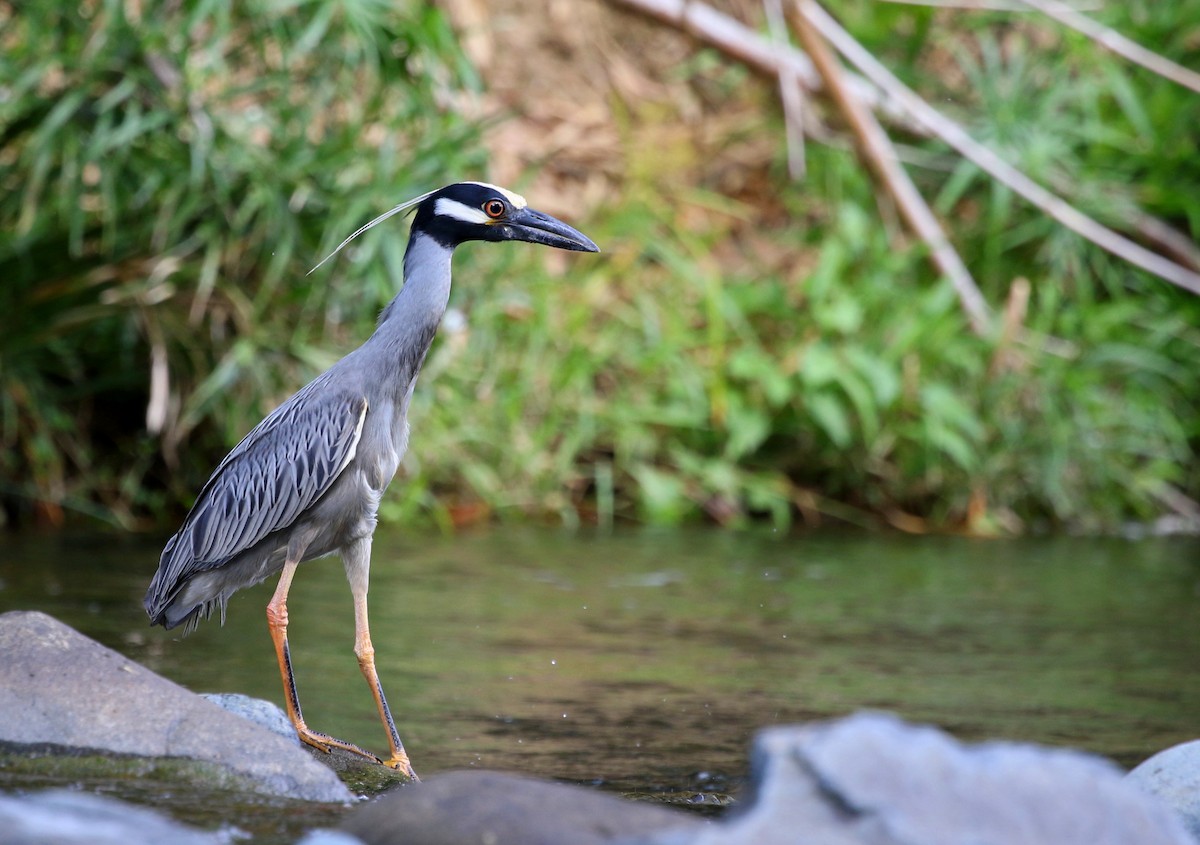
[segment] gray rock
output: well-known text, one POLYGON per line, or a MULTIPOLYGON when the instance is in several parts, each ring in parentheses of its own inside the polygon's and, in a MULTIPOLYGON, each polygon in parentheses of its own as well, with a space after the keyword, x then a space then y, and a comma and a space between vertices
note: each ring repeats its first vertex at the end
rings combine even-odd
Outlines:
POLYGON ((303 744, 283 709, 272 703, 240 694, 220 693, 203 693, 203 697, 230 712, 272 731, 303 750, 319 763, 331 769, 356 794, 375 795, 397 786, 406 785, 411 781, 406 774, 343 749, 334 748, 329 751, 322 751, 303 744))
POLYGON ((548 782, 495 772, 461 771, 438 774, 418 784, 396 790, 352 811, 341 829, 370 845, 460 845, 471 843, 494 845, 599 845, 676 827, 694 834, 706 824, 692 815, 657 805, 623 800, 588 788, 548 782))
POLYGON ((353 797, 335 774, 283 738, 230 713, 39 612, 9 612, 0 616, 0 744, 10 753, 43 753, 48 749, 75 754, 96 753, 157 758, 184 758, 197 764, 197 775, 236 788, 265 794, 325 802, 346 802, 353 797))
POLYGON ((295 845, 365 845, 360 839, 348 833, 333 830, 319 829, 308 833, 298 841, 295 845))
POLYGON ((909 725, 890 715, 862 714, 831 723, 770 729, 758 734, 753 750, 751 785, 746 801, 723 822, 690 839, 674 835, 653 838, 654 845, 771 845, 801 841, 833 845, 1082 845, 1193 845, 1171 813, 1157 801, 1125 782, 1120 771, 1107 761, 1081 753, 1000 742, 967 747, 937 729, 909 725))
POLYGON ((155 812, 112 799, 66 790, 49 790, 19 797, 0 795, 0 840, 9 845, 159 845, 166 842, 175 845, 216 845, 230 841, 227 835, 203 832, 182 825, 155 812))
POLYGON ((400 786, 405 786, 411 783, 410 777, 398 770, 390 768, 374 760, 369 760, 357 754, 338 748, 334 748, 327 752, 305 746, 304 750, 314 759, 334 771, 346 786, 358 796, 374 796, 400 786))
POLYGON ((1127 775, 1127 780, 1147 792, 1158 797, 1161 801, 1174 810, 1184 826, 1195 840, 1200 841, 1200 740, 1194 740, 1159 752, 1136 767, 1127 775))
POLYGON ((304 747, 295 729, 284 710, 271 702, 236 693, 200 693, 201 697, 215 704, 228 712, 253 722, 282 737, 297 748, 304 747))

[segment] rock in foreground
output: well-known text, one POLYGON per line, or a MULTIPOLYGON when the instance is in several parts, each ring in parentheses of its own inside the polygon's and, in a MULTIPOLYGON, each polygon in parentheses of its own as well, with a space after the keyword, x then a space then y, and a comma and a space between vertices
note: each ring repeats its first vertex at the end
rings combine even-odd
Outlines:
POLYGON ((707 823, 675 810, 618 799, 592 790, 496 773, 458 772, 435 776, 426 783, 388 794, 372 804, 353 810, 341 829, 369 845, 449 845, 486 842, 492 845, 610 845, 794 845, 799 842, 836 845, 1194 845, 1168 807, 1133 786, 1111 762, 1078 752, 999 742, 967 746, 935 728, 909 725, 887 714, 862 714, 832 722, 764 730, 756 737, 750 782, 740 806, 719 821, 707 823))
POLYGON ((323 802, 345 802, 353 797, 334 772, 285 739, 229 712, 39 612, 11 612, 0 615, 0 741, 8 753, 46 752, 185 759, 196 763, 190 774, 206 781, 263 794, 323 802))
POLYGON ((1143 762, 1130 772, 1126 779, 1147 792, 1154 795, 1174 810, 1196 842, 1200 843, 1200 740, 1194 740, 1162 751, 1143 762))
POLYGON ((751 782, 748 798, 727 820, 692 839, 658 838, 655 845, 792 845, 801 831, 806 841, 844 845, 1103 845, 1194 845, 1168 808, 1126 782, 1121 771, 1109 761, 1079 752, 1000 742, 966 746, 936 728, 909 725, 894 717, 880 714, 861 714, 830 723, 768 729, 758 734, 753 748, 751 782))
POLYGON ((108 798, 64 790, 49 791, 18 797, 0 795, 0 839, 7 845, 116 845, 222 845, 230 840, 225 834, 196 831, 149 810, 108 798))
POLYGON ((644 836, 666 829, 694 833, 706 824, 690 814, 653 804, 628 801, 595 790, 495 772, 459 771, 435 775, 419 784, 392 792, 354 811, 341 829, 369 845, 458 845, 469 842, 496 845, 602 845, 644 836))

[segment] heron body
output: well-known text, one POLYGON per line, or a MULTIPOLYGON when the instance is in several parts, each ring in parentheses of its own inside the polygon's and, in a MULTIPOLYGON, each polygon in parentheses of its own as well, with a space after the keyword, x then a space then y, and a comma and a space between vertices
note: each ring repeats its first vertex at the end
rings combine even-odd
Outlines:
POLYGON ((557 220, 528 208, 520 196, 486 183, 453 184, 393 209, 358 232, 413 204, 416 210, 404 262, 404 286, 382 313, 372 337, 280 405, 244 437, 212 473, 178 532, 168 541, 144 602, 152 623, 191 630, 218 608, 223 619, 230 595, 280 572, 280 582, 266 612, 280 665, 289 715, 303 740, 319 748, 341 747, 374 759, 361 748, 307 729, 299 708, 287 639, 287 593, 298 563, 336 553, 342 557, 355 605, 355 653, 375 697, 392 751, 387 763, 413 774, 375 671, 365 605, 372 543, 379 503, 407 448, 409 429, 407 414, 420 371, 448 303, 453 249, 468 240, 522 240, 576 251, 598 251, 587 237, 557 220))
POLYGON ((147 609, 155 623, 171 629, 183 623, 190 630, 216 606, 222 610, 235 590, 258 583, 283 569, 288 546, 304 546, 301 562, 325 556, 372 535, 380 498, 397 470, 408 441, 407 411, 420 369, 446 306, 450 287, 450 250, 422 237, 406 255, 420 260, 421 274, 406 273, 407 282, 383 316, 372 337, 278 407, 240 442, 213 473, 179 532, 168 543, 148 595, 147 609))

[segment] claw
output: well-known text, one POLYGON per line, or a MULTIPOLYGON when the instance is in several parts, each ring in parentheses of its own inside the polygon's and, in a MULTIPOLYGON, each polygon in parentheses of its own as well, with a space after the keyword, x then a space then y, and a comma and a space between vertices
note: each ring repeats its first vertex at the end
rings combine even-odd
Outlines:
POLYGON ((385 761, 381 761, 382 764, 388 767, 401 772, 409 777, 412 782, 420 782, 420 779, 415 772, 407 755, 402 752, 385 761))

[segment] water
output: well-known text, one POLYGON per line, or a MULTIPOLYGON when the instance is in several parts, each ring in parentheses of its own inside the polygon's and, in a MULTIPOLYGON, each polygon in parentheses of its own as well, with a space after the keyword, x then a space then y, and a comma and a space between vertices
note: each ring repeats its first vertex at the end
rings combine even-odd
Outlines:
MULTIPOLYGON (((376 537, 370 600, 377 664, 410 756, 421 774, 478 766, 576 782, 653 800, 718 807, 741 783, 751 736, 760 727, 843 715, 864 708, 889 710, 915 721, 937 724, 965 740, 999 738, 1078 747, 1132 766, 1159 749, 1196 737, 1195 702, 1200 700, 1200 539, 1040 539, 998 541, 882 535, 779 535, 698 530, 594 535, 537 529, 501 529, 448 537, 382 531, 376 537)), ((229 690, 281 702, 278 674, 263 617, 271 583, 235 595, 225 627, 211 621, 187 639, 147 626, 140 602, 162 543, 130 538, 26 535, 0 538, 0 610, 40 609, 197 692, 229 690)), ((349 591, 336 558, 302 565, 289 600, 291 642, 301 700, 310 726, 379 751, 387 746, 352 652, 353 622, 349 591)), ((177 795, 170 806, 179 817, 211 826, 229 818, 267 839, 292 835, 255 820, 255 810, 177 795)), ((113 791, 154 803, 154 784, 113 791)), ((324 808, 303 824, 333 824, 324 808)))

